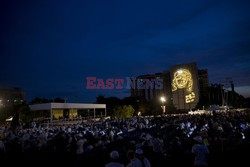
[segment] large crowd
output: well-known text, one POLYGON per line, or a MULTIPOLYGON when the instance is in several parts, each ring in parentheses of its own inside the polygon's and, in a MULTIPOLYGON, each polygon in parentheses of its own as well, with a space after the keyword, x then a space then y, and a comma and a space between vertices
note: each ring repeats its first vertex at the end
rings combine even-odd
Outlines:
POLYGON ((0 162, 4 164, 13 165, 18 162, 20 166, 48 165, 65 166, 96 166, 117 167, 121 166, 134 167, 184 166, 188 167, 195 166, 204 166, 235 165, 240 166, 249 162, 250 148, 250 112, 233 112, 196 115, 170 115, 155 117, 135 117, 127 119, 123 119, 101 120, 97 122, 67 125, 57 125, 41 124, 33 122, 29 127, 25 126, 20 126, 14 130, 4 126, 0 128, 0 162))

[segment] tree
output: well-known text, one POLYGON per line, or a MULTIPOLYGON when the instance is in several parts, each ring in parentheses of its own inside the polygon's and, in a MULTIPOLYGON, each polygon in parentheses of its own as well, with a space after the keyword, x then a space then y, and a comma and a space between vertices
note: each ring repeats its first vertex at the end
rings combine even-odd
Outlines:
POLYGON ((151 108, 152 108, 150 104, 149 103, 145 101, 142 101, 139 103, 138 114, 140 111, 141 115, 151 115, 152 113, 151 112, 151 108))
POLYGON ((4 107, 0 109, 0 121, 1 123, 5 123, 5 120, 12 117, 11 126, 14 130, 19 124, 19 121, 26 123, 28 123, 32 121, 34 116, 33 112, 30 111, 29 107, 26 103, 22 103, 22 104, 8 106, 4 106, 4 107))
POLYGON ((57 97, 52 101, 60 103, 65 103, 65 100, 59 97, 57 97))
POLYGON ((122 106, 118 105, 117 104, 114 108, 113 116, 116 118, 121 118, 122 108, 122 106))
POLYGON ((19 115, 20 107, 16 113, 15 113, 11 122, 11 128, 16 129, 20 124, 19 119, 19 115))
POLYGON ((30 103, 31 104, 36 104, 49 103, 53 101, 50 99, 38 97, 37 97, 33 99, 32 100, 30 103))
POLYGON ((131 105, 124 105, 122 106, 118 105, 114 107, 114 112, 113 116, 116 118, 129 118, 133 116, 134 112, 135 111, 131 105))
POLYGON ((161 107, 161 104, 158 99, 154 99, 156 100, 150 101, 141 100, 139 104, 138 113, 139 113, 140 111, 141 115, 147 116, 145 115, 161 115, 163 111, 161 107))
POLYGON ((37 112, 31 111, 28 105, 24 105, 21 109, 19 113, 21 114, 19 114, 20 116, 20 120, 25 123, 31 123, 35 117, 37 112))
POLYGON ((11 105, 12 106, 1 106, 0 109, 0 123, 4 123, 7 118, 12 117, 15 115, 15 111, 16 107, 11 105))
POLYGON ((123 108, 122 117, 129 118, 131 118, 133 115, 135 110, 134 109, 131 105, 124 105, 123 108))
POLYGON ((100 95, 96 97, 96 103, 99 104, 104 104, 106 101, 106 97, 105 99, 104 95, 100 95))
POLYGON ((119 98, 115 97, 110 97, 106 98, 102 95, 99 95, 96 99, 96 103, 99 104, 106 104, 107 111, 107 115, 114 115, 114 112, 113 114, 115 107, 115 106, 120 105, 121 105, 121 100, 119 98))

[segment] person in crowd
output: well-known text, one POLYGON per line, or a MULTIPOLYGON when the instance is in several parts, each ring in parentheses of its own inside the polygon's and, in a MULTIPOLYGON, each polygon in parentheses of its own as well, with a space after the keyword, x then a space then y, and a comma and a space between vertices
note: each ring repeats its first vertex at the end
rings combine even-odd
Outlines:
POLYGON ((156 136, 151 139, 152 147, 153 145, 153 150, 154 152, 159 154, 163 154, 163 146, 164 144, 162 138, 161 140, 157 134, 156 136))
MULTIPOLYGON (((122 156, 119 158, 123 164, 128 164, 129 167, 133 166, 137 167, 148 166, 163 166, 170 162, 174 164, 181 162, 182 164, 191 163, 186 167, 193 166, 192 152, 195 156, 194 166, 204 166, 208 165, 207 157, 209 154, 209 164, 215 164, 219 161, 243 159, 236 152, 247 152, 246 148, 249 148, 250 142, 250 112, 241 112, 233 111, 225 113, 217 113, 216 117, 207 114, 201 115, 175 115, 160 117, 134 117, 126 119, 115 119, 103 120, 98 122, 70 124, 58 124, 50 125, 37 122, 33 122, 31 126, 25 126, 21 125, 15 129, 11 129, 7 127, 0 127, 0 134, 1 138, 0 145, 0 152, 4 154, 4 162, 13 162, 19 158, 26 162, 33 160, 60 163, 68 162, 77 163, 76 166, 81 166, 88 161, 94 164, 97 158, 98 166, 105 166, 107 161, 103 159, 109 156, 110 150, 119 150, 120 155, 126 155, 127 152, 129 162, 122 156), (144 163, 140 158, 145 156, 150 159, 150 163, 144 163), (80 155, 80 161, 75 161, 77 155, 80 155), (138 150, 143 150, 142 156, 138 150), (194 139, 194 135, 196 143, 193 145, 194 139)), ((113 158, 111 162, 115 162, 113 158)))
POLYGON ((133 151, 129 151, 127 157, 128 155, 129 162, 126 167, 142 167, 142 165, 141 161, 137 158, 135 156, 135 152, 133 151))
POLYGON ((76 154, 78 155, 82 155, 84 152, 84 147, 83 149, 84 144, 86 141, 80 133, 78 137, 77 136, 78 140, 76 144, 76 154))
POLYGON ((105 165, 105 167, 124 167, 124 165, 120 163, 119 162, 119 153, 116 151, 112 151, 110 154, 111 162, 105 165))
POLYGON ((151 167, 151 165, 149 161, 145 156, 144 158, 143 151, 142 149, 136 149, 135 154, 136 158, 138 158, 141 162, 142 167, 151 167))
POLYGON ((4 142, 1 140, 1 137, 0 139, 0 157, 1 157, 5 154, 6 150, 4 142))
POLYGON ((207 160, 207 156, 209 153, 209 151, 207 147, 203 142, 202 136, 198 136, 194 137, 195 142, 196 142, 192 147, 192 153, 195 154, 194 166, 197 167, 203 167, 208 166, 207 160))

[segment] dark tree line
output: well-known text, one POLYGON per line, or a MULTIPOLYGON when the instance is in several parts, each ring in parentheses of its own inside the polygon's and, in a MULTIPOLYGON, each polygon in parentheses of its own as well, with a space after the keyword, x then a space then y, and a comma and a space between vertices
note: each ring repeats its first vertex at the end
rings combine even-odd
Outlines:
MULTIPOLYGON (((115 115, 115 110, 116 112, 117 108, 122 108, 125 106, 131 106, 134 110, 134 115, 138 115, 140 112, 140 115, 144 116, 145 115, 158 115, 162 114, 161 102, 157 99, 150 101, 148 101, 142 98, 136 97, 126 97, 122 99, 120 99, 116 97, 104 97, 103 95, 99 95, 96 99, 96 103, 99 104, 106 104, 107 109, 107 113, 110 117, 111 116, 115 115)), ((169 103, 167 103, 166 106, 166 112, 169 113, 173 113, 175 110, 173 104, 169 103)))

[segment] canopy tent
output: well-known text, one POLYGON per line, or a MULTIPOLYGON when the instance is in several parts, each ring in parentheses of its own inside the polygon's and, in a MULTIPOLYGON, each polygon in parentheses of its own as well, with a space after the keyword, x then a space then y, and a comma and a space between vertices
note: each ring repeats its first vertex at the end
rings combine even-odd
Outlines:
POLYGON ((53 115, 52 110, 55 109, 77 109, 75 110, 82 109, 93 109, 94 111, 94 118, 95 116, 95 110, 98 109, 105 109, 105 116, 107 115, 106 112, 106 104, 91 104, 75 103, 45 103, 43 104, 37 104, 31 105, 29 106, 31 110, 31 111, 48 110, 50 111, 50 118, 52 121, 53 115))
POLYGON ((211 111, 226 111, 230 108, 227 106, 221 106, 214 105, 210 106, 208 110, 211 111))

